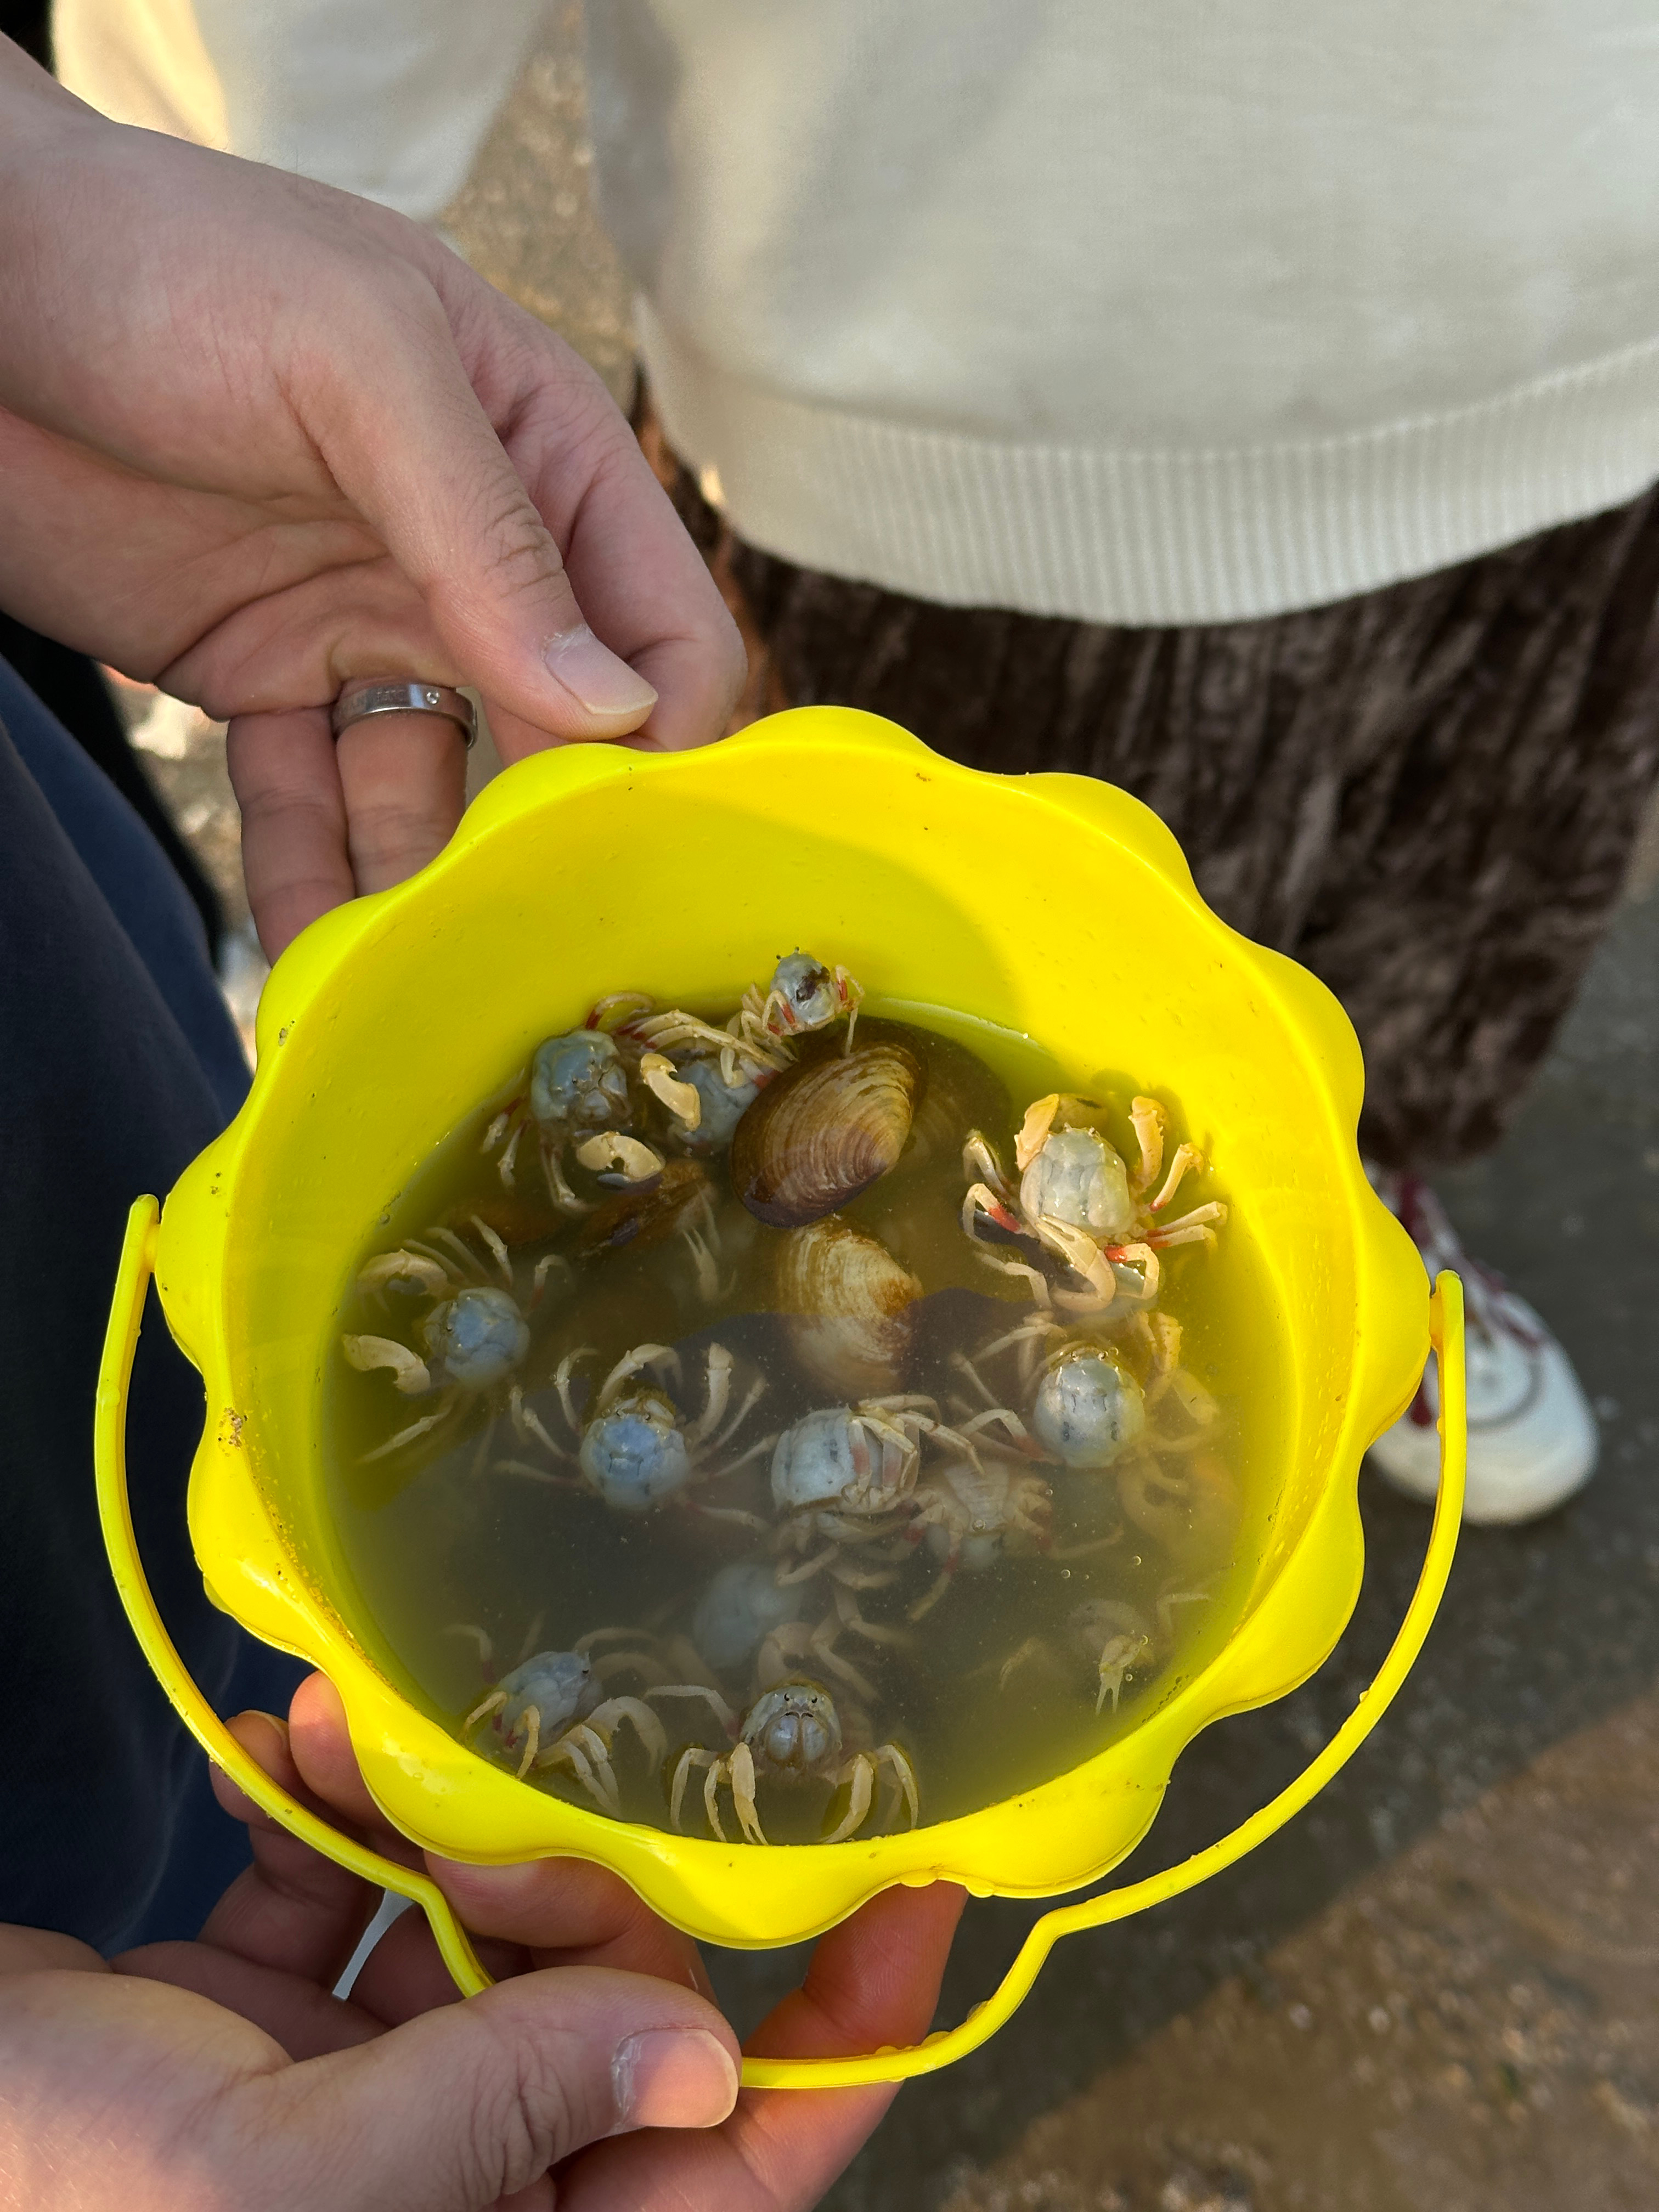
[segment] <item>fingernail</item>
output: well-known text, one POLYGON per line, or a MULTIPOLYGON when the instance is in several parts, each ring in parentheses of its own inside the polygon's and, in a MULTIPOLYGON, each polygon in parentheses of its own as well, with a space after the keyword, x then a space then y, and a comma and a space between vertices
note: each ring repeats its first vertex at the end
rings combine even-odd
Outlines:
POLYGON ((617 2050, 611 2064, 618 2124, 636 2127, 708 2128, 724 2121, 733 2107, 738 2086, 738 2073, 725 2046, 707 2030, 690 2028, 642 2032, 626 2039, 617 2050))
POLYGON ((590 714, 606 716, 643 716, 656 702, 658 695, 650 684, 599 641, 585 623, 553 637, 544 648, 544 661, 550 673, 590 714))

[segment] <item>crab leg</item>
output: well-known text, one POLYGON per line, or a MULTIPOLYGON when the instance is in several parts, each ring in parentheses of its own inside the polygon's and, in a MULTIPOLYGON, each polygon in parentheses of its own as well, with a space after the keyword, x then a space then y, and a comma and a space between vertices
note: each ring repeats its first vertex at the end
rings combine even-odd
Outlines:
POLYGON ((514 1129, 498 1162, 498 1171, 503 1188, 510 1190, 515 1188, 514 1161, 526 1124, 521 1121, 514 1129))
MULTIPOLYGON (((456 1233, 447 1227, 433 1227, 426 1232, 427 1239, 434 1245, 441 1243, 453 1249, 469 1276, 477 1277, 483 1274, 476 1256, 456 1233)), ((511 1286, 510 1274, 507 1284, 511 1286)))
POLYGON ((661 1156, 650 1146, 623 1133, 608 1131, 585 1137, 574 1148, 578 1163, 591 1171, 602 1174, 611 1170, 618 1173, 629 1183, 647 1182, 662 1173, 665 1163, 661 1156))
POLYGON ((544 1137, 540 1144, 539 1151, 550 1196, 556 1211, 569 1216, 582 1216, 592 1211, 591 1206, 575 1196, 564 1175, 556 1143, 544 1137))
POLYGON ((1087 1232, 1052 1215, 1042 1215, 1037 1224, 1037 1232, 1044 1244, 1086 1279, 1100 1297, 1103 1306, 1110 1304, 1118 1287, 1105 1253, 1087 1232))
POLYGON ((721 1289, 718 1262, 708 1242, 695 1226, 688 1225, 678 1232, 692 1259, 698 1296, 704 1304, 713 1304, 720 1298, 721 1289))
POLYGON ((1060 1093, 1051 1093, 1032 1103, 1028 1108, 1015 1140, 1015 1158, 1017 1170, 1023 1175, 1042 1150, 1054 1122, 1060 1102, 1060 1093))
POLYGON ((787 1571, 781 1568, 775 1573, 775 1583, 778 1588, 787 1588, 810 1579, 822 1571, 839 1556, 839 1543, 832 1542, 825 1549, 798 1565, 787 1571))
MULTIPOLYGON (((758 1819, 755 1799, 756 1775, 750 1747, 740 1740, 734 1747, 725 1765, 732 1791, 734 1806, 745 1838, 751 1843, 763 1845, 767 1841, 758 1819)), ((706 1798, 709 1794, 706 1784, 706 1798)))
POLYGON ((521 1718, 526 1732, 526 1748, 517 1771, 519 1779, 524 1779, 534 1761, 539 1743, 541 1718, 539 1706, 528 1703, 522 1708, 521 1718))
POLYGON ((436 1298, 448 1288, 448 1273, 433 1260, 401 1249, 371 1260, 359 1273, 356 1286, 361 1294, 368 1295, 383 1290, 389 1283, 399 1280, 415 1282, 428 1294, 436 1298))
POLYGON ((702 1117, 702 1097, 693 1084, 678 1078, 672 1062, 663 1053, 647 1050, 641 1056, 640 1073, 646 1085, 688 1133, 694 1132, 700 1127, 702 1117))
POLYGON ((525 1405, 521 1409, 524 1426, 549 1452, 555 1459, 568 1462, 571 1455, 556 1443, 533 1408, 525 1405))
POLYGON ((853 1048, 854 1029, 864 994, 863 989, 843 967, 837 965, 834 972, 838 995, 848 1012, 848 1026, 842 1056, 850 1056, 853 1048))
POLYGON ((409 1425, 379 1446, 361 1456, 358 1464, 369 1464, 397 1450, 441 1425, 455 1409, 456 1401, 453 1398, 431 1413, 409 1425))
POLYGON ((839 1624, 825 1620, 813 1632, 808 1644, 808 1653, 816 1662, 846 1683, 859 1697, 873 1701, 878 1694, 876 1687, 852 1664, 833 1649, 835 1637, 839 1632, 839 1624))
POLYGON ((580 1436, 581 1423, 575 1411, 570 1392, 570 1378, 575 1364, 580 1361, 597 1356, 597 1347, 580 1346, 565 1354, 559 1363, 554 1376, 554 1385, 559 1398, 562 1409, 573 1433, 580 1436))
POLYGON ((919 1792, 914 1769, 908 1758, 896 1745, 889 1742, 877 1747, 872 1758, 878 1768, 884 1764, 890 1768, 908 1810, 910 1825, 914 1829, 919 1820, 919 1792))
POLYGON ((1166 1637, 1172 1637, 1175 1630, 1174 1608, 1178 1605, 1207 1601, 1210 1593, 1204 1589, 1192 1591, 1176 1591, 1163 1593, 1157 1601, 1159 1624, 1166 1637))
POLYGON ((641 1699, 625 1695, 606 1699, 588 1717, 587 1726, 601 1737, 608 1754, 613 1733, 624 1719, 630 1723, 648 1757, 651 1773, 655 1773, 667 1755, 667 1737, 659 1717, 641 1699))
POLYGON ((977 1255, 981 1264, 1011 1277, 1023 1277, 1027 1280, 1035 1306, 1044 1313, 1053 1313, 1053 1301, 1047 1279, 1038 1269, 1026 1263, 1000 1258, 989 1251, 981 1249, 977 1255))
POLYGON ((1041 1657, 1052 1662, 1052 1654, 1044 1640, 1034 1635, 1029 1638, 1003 1662, 999 1674, 999 1690, 1006 1690, 1013 1674, 1031 1660, 1041 1657))
POLYGON ((1000 1425, 1006 1430, 1016 1445, 1028 1451, 1032 1448, 1032 1440, 1024 1421, 1008 1407, 995 1405, 968 1419, 957 1432, 964 1442, 991 1425, 1000 1425))
POLYGON ((660 1696, 702 1698, 706 1701, 727 1734, 736 1734, 737 1717, 719 1691, 706 1685, 694 1684, 665 1685, 651 1688, 647 1692, 648 1698, 660 1696))
MULTIPOLYGON (((441 1268, 446 1289, 457 1279, 453 1261, 434 1249, 429 1242, 411 1237, 405 1240, 405 1249, 428 1259, 441 1268)), ((470 1253, 467 1257, 467 1274, 476 1276, 477 1270, 470 1253)))
POLYGON ((617 1818, 621 1816, 620 1795, 610 1762, 608 1741, 587 1723, 578 1723, 544 1756, 540 1764, 548 1765, 567 1755, 604 1809, 617 1818))
POLYGON ((609 1034, 642 1016, 649 1015, 656 1001, 648 994, 636 991, 623 991, 608 994, 597 1001, 586 1018, 585 1027, 601 1030, 609 1034))
POLYGON ((707 1357, 707 1391, 705 1408, 696 1421, 688 1427, 685 1432, 687 1444, 694 1449, 708 1440, 724 1416, 729 1400, 732 1362, 731 1355, 721 1345, 710 1344, 707 1357))
POLYGON ((720 1763, 714 1755, 701 1747, 687 1747, 676 1765, 671 1792, 671 1819, 676 1830, 683 1832, 682 1814, 685 1791, 691 1772, 700 1766, 717 1767, 720 1763))
POLYGON ((1012 1195, 997 1154, 981 1132, 976 1129, 969 1132, 963 1147, 962 1162, 964 1175, 989 1187, 1001 1202, 1010 1202, 1012 1195))
POLYGON ((477 1212, 469 1217, 471 1222, 490 1252, 507 1289, 510 1291, 514 1289, 514 1279, 507 1245, 500 1236, 477 1212))
POLYGON ((1149 1300, 1157 1295, 1161 1278, 1161 1268, 1154 1246, 1149 1243, 1135 1243, 1106 1248, 1108 1259, 1115 1264, 1127 1265, 1139 1264, 1143 1269, 1142 1296, 1149 1300))
POLYGON ((1130 1118, 1141 1156, 1139 1164, 1133 1178, 1133 1187, 1138 1193, 1150 1187, 1158 1178, 1162 1162, 1166 1116, 1159 1101, 1145 1096, 1136 1096, 1131 1103, 1130 1118))
POLYGON ((1195 1241, 1211 1241, 1209 1236, 1199 1234, 1206 1224, 1223 1225, 1227 1218, 1228 1208, 1224 1202, 1212 1201, 1151 1231, 1149 1239, 1160 1247, 1195 1241))
POLYGON ((661 1365, 678 1381, 680 1371, 678 1355, 670 1346, 648 1343, 636 1346, 617 1361, 600 1388, 594 1410, 600 1414, 609 1410, 628 1380, 644 1368, 661 1365))
MULTIPOLYGON (((972 1359, 964 1352, 958 1350, 951 1355, 951 1365, 962 1374, 987 1407, 994 1407, 998 1401, 982 1378, 972 1359)), ((981 1358, 988 1356, 988 1352, 981 1352, 981 1358)))
POLYGON ((1153 1364, 1144 1395, 1147 1412, 1154 1409, 1170 1387, 1177 1368, 1182 1339, 1182 1324, 1171 1316, 1163 1314, 1138 1317, 1153 1340, 1153 1364))
POLYGON ((867 1589, 890 1588, 899 1578, 896 1569, 866 1571, 856 1568, 843 1558, 836 1557, 829 1561, 828 1572, 832 1583, 851 1589, 867 1589))
POLYGON ((962 1226, 968 1236, 978 1242, 974 1222, 982 1214, 1005 1231, 1017 1236, 1024 1233, 1024 1225, 991 1188, 983 1182, 975 1182, 964 1194, 961 1210, 962 1226))
POLYGON ((1212 1395, 1187 1370, 1177 1369, 1169 1377, 1169 1389, 1195 1424, 1203 1428, 1211 1425, 1219 1416, 1219 1407, 1212 1395))
POLYGON ((1202 1173, 1206 1165, 1205 1156, 1197 1147, 1184 1141, 1178 1148, 1171 1163, 1167 1178, 1158 1194, 1150 1202, 1150 1210, 1157 1213, 1168 1203, 1188 1172, 1202 1173))
POLYGON ((448 1625, 443 1632, 447 1637, 474 1638, 477 1644, 481 1670, 488 1680, 494 1670, 493 1642, 488 1632, 479 1624, 459 1622, 448 1625))
POLYGON ((480 1721, 503 1707, 508 1700, 508 1692, 498 1688, 489 1694, 466 1717, 463 1724, 463 1735, 468 1735, 480 1721))
MULTIPOLYGON (((719 1436, 713 1440, 711 1449, 721 1449, 740 1429, 767 1388, 764 1378, 754 1382, 737 1413, 719 1436)), ((775 1443, 775 1436, 767 1440, 769 1447, 775 1443)))
POLYGON ((940 1572, 928 1589, 907 1609, 906 1620, 914 1624, 924 1620, 953 1583, 959 1553, 959 1545, 953 1545, 952 1550, 948 1553, 940 1572))
POLYGON ((371 1372, 384 1369, 393 1370, 394 1388, 404 1395, 424 1395, 433 1388, 428 1368, 410 1349, 394 1340, 375 1335, 343 1335, 342 1346, 349 1364, 360 1372, 371 1372))
POLYGON ((837 1785, 844 1782, 850 1785, 848 1809, 837 1826, 824 1840, 830 1844, 848 1839, 859 1828, 869 1813, 873 1794, 874 1763, 866 1753, 859 1753, 836 1776, 837 1785))
POLYGON ((1100 1655, 1097 1671, 1099 1685, 1096 1709, 1097 1716, 1101 1712, 1109 1694, 1114 1712, 1118 1711, 1122 1680, 1149 1648, 1151 1639, 1142 1633, 1129 1635, 1121 1634, 1109 1639, 1100 1655))
POLYGON ((579 1732, 574 1730, 542 1755, 539 1765, 549 1766, 568 1760, 580 1785, 587 1789, 603 1810, 619 1816, 619 1802, 616 1798, 613 1783, 609 1793, 582 1749, 571 1738, 579 1732))

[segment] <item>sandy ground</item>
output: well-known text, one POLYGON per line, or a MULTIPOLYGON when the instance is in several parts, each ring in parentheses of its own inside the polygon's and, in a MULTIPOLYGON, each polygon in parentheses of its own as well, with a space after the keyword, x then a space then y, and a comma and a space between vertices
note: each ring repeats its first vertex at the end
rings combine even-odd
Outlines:
MULTIPOLYGON (((1604 1430, 1603 1473, 1579 1504, 1530 1530, 1468 1534, 1441 1622, 1400 1705, 1357 1762, 1293 1828, 1212 1886, 1144 1919, 1063 1945, 1017 2021, 981 2057, 908 2091, 832 2201, 848 2212, 1619 2212, 1659 2203, 1659 816, 1653 818, 1624 912, 1543 1078, 1502 1152, 1442 1185, 1463 1233, 1556 1322, 1594 1393, 1604 1430)), ((625 401, 630 383, 625 287, 591 212, 575 9, 561 7, 445 228, 481 269, 566 333, 625 401)), ((1352 1628, 1320 1678, 1277 1708, 1216 1729, 1188 1753, 1133 1875, 1184 1855, 1269 1796, 1337 1723, 1386 1644, 1422 1553, 1424 1516, 1369 1485, 1367 1585, 1352 1628)), ((164 702, 141 726, 150 772, 240 920, 236 826, 217 732, 164 702)), ((986 1904, 971 1909, 942 2013, 954 2019, 989 1986, 1030 1919, 1029 1908, 986 1904)), ((723 1958, 715 1964, 735 2013, 756 2014, 798 1961, 723 1958)), ((238 982, 246 1014, 259 975, 244 939, 238 982)))

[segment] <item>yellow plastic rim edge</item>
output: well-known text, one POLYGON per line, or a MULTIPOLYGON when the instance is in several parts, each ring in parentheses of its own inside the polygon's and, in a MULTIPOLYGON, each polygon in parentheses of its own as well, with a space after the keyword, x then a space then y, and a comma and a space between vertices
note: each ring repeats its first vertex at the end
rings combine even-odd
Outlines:
POLYGON ((176 1710, 208 1757, 272 1819, 322 1854, 376 1885, 400 1894, 422 1907, 445 1964, 464 1996, 475 1995, 491 1985, 449 1903, 434 1881, 349 1838, 290 1797, 234 1739, 203 1694, 180 1657, 160 1616, 139 1557, 128 1494, 125 1448, 126 1401, 152 1266, 160 1207, 153 1195, 137 1200, 130 1211, 99 1374, 94 1422, 94 1459, 100 1521, 115 1582, 130 1622, 149 1664, 176 1710))
MULTIPOLYGON (((1463 1299, 1461 1280, 1449 1271, 1437 1277, 1430 1302, 1431 1337, 1439 1365, 1440 1478, 1432 1528, 1419 1582, 1392 1648, 1353 1711, 1328 1744, 1290 1785, 1226 1837, 1156 1876, 1045 1914, 1033 1927, 1000 1985, 960 2024, 914 2045, 859 2056, 796 2059, 744 2058, 741 2078, 744 2088, 832 2088, 898 2082, 940 2069, 978 2047, 1006 2022, 1026 1996, 1054 1943, 1063 1936, 1121 1920, 1190 1889, 1246 1855, 1301 1810, 1350 1759, 1386 1711, 1422 1649, 1446 1586, 1461 1524, 1466 1470, 1463 1299)), ((127 1492, 125 1449, 126 1399, 151 1270, 160 1206, 145 1196, 130 1212, 97 1389, 94 1450, 100 1517, 114 1577, 133 1630, 158 1680, 204 1752, 272 1819, 337 1863, 422 1905, 445 1964, 463 1996, 477 1995, 491 1984, 438 1885, 348 1838, 287 1795, 236 1741, 195 1684, 160 1618, 137 1553, 127 1492)))

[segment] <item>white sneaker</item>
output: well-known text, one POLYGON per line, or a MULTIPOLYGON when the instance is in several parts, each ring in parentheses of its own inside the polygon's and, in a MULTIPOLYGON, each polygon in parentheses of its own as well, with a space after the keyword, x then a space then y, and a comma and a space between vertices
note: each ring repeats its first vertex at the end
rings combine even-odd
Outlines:
MULTIPOLYGON (((1444 1267, 1458 1273, 1465 1291, 1468 1454, 1464 1522, 1474 1525, 1522 1522, 1550 1511, 1583 1487, 1595 1468, 1599 1443, 1596 1423, 1567 1354, 1536 1313, 1495 1274, 1468 1256, 1433 1191, 1416 1178, 1372 1173, 1373 1184, 1415 1242, 1431 1280, 1444 1267)), ((1370 1449, 1370 1462, 1392 1487, 1417 1499, 1433 1500, 1438 1484, 1437 1373, 1432 1354, 1413 1406, 1370 1449)))

